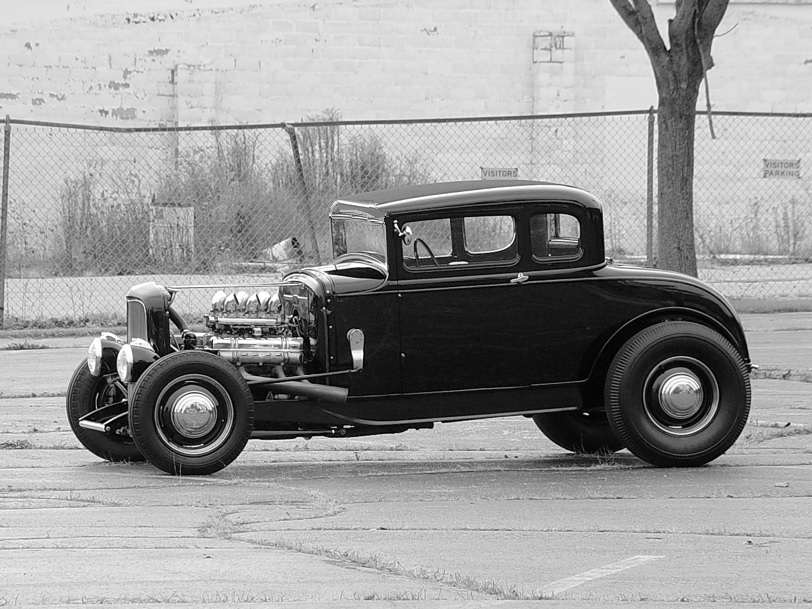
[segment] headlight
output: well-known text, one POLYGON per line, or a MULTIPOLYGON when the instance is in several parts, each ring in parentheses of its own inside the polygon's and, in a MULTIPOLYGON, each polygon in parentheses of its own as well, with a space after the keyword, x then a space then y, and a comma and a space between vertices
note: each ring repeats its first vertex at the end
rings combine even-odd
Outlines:
POLYGON ((87 363, 90 373, 94 376, 100 376, 102 365, 102 354, 103 350, 101 340, 100 338, 95 338, 92 342, 88 349, 87 356, 87 363))
POLYGON ((125 344, 118 354, 116 362, 116 367, 118 375, 121 381, 126 382, 130 382, 132 378, 133 354, 130 344, 125 344))
POLYGON ((116 369, 120 379, 124 382, 129 383, 137 381, 146 368, 159 359, 158 355, 150 344, 145 340, 136 338, 129 343, 124 345, 118 353, 116 364, 116 369))

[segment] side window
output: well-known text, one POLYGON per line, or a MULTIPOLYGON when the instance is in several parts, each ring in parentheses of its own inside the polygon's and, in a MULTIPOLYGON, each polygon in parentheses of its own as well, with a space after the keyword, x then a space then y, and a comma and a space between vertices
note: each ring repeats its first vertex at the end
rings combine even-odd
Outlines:
POLYGON ((531 246, 533 257, 538 261, 548 261, 565 258, 570 259, 579 257, 582 253, 580 237, 580 223, 576 217, 568 214, 560 213, 545 213, 532 215, 530 224, 531 232, 531 246))
POLYGON ((431 258, 433 254, 435 262, 440 257, 447 258, 452 254, 451 224, 449 218, 441 219, 410 222, 407 226, 411 229, 411 238, 409 243, 403 242, 403 249, 404 265, 408 268, 414 268, 420 266, 435 265, 431 258))
POLYGON ((464 221, 465 245, 467 251, 472 254, 482 254, 493 253, 507 250, 515 240, 515 224, 512 216, 501 215, 503 216, 488 216, 466 217, 464 221))
POLYGON ((409 270, 429 270, 446 267, 462 267, 470 265, 489 265, 508 262, 513 263, 518 257, 515 220, 512 215, 502 214, 498 215, 455 217, 410 222, 403 227, 403 231, 408 233, 408 237, 402 240, 403 264, 409 270))

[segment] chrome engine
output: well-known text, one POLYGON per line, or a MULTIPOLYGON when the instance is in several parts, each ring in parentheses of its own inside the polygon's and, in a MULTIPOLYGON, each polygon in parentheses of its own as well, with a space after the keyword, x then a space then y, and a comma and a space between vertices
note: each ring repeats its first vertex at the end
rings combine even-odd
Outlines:
POLYGON ((305 289, 288 290, 280 296, 264 291, 250 294, 244 291, 228 293, 220 290, 212 297, 210 314, 204 317, 210 332, 198 337, 198 346, 217 352, 224 359, 236 365, 301 366, 305 364, 316 341, 314 320, 310 314, 310 298, 305 289))

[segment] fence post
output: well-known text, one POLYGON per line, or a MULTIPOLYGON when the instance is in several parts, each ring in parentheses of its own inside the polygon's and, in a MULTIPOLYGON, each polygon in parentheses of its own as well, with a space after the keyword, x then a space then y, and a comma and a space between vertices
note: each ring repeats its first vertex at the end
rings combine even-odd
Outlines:
POLYGON ((655 262, 654 255, 654 196, 653 192, 654 188, 654 136, 655 118, 654 107, 650 106, 648 117, 647 167, 646 221, 646 265, 650 267, 654 266, 655 262))
POLYGON ((0 329, 4 328, 5 312, 5 289, 7 254, 8 212, 8 193, 9 171, 10 142, 11 136, 10 117, 6 114, 4 129, 4 145, 3 162, 2 185, 2 197, 0 200, 0 329))
POLYGON ((310 194, 305 177, 304 170, 295 129, 290 124, 284 124, 283 127, 288 134, 290 139, 294 163, 296 172, 299 179, 305 216, 308 225, 309 237, 312 250, 315 254, 317 263, 321 264, 321 258, 318 245, 318 240, 313 217, 312 202, 310 194))

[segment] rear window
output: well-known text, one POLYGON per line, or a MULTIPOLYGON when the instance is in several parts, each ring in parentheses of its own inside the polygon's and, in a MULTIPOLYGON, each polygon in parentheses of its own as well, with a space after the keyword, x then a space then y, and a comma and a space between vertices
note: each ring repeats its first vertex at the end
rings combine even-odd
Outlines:
POLYGON ((563 259, 574 259, 580 257, 582 253, 581 240, 581 229, 579 220, 575 216, 564 213, 541 213, 532 216, 530 225, 531 233, 531 248, 534 259, 538 261, 549 261, 563 259))

